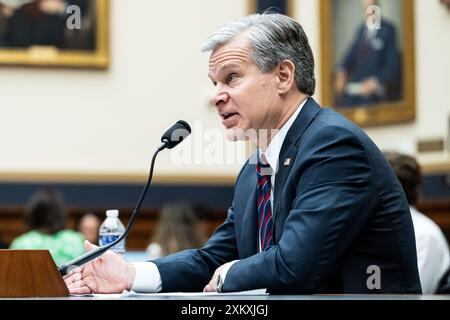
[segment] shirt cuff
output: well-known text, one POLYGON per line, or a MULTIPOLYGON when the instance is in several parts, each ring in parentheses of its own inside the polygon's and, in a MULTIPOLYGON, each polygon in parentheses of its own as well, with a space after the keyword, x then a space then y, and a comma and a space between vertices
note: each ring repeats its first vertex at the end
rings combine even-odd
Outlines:
POLYGON ((131 264, 135 267, 135 278, 131 290, 135 292, 146 293, 155 293, 161 291, 162 287, 162 283, 160 274, 158 269, 155 263, 149 262, 135 262, 131 264))
POLYGON ((240 260, 236 260, 232 261, 225 265, 223 270, 222 271, 220 275, 224 283, 225 283, 226 279, 226 276, 229 270, 233 264, 239 261, 240 260))

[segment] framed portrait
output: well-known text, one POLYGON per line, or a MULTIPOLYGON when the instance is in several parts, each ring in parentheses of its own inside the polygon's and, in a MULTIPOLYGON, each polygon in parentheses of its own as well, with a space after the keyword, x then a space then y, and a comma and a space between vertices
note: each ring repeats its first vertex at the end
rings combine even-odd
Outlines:
POLYGON ((356 123, 362 126, 372 126, 411 121, 415 120, 415 87, 414 2, 409 0, 320 0, 321 49, 321 76, 322 104, 334 108, 356 123))
POLYGON ((96 68, 102 69, 107 68, 109 63, 108 40, 109 24, 108 20, 109 0, 0 0, 0 65, 42 66, 51 67, 96 68))
POLYGON ((270 9, 275 12, 281 13, 289 16, 294 18, 295 8, 295 0, 248 0, 248 10, 249 14, 257 13, 261 13, 268 9, 270 9))

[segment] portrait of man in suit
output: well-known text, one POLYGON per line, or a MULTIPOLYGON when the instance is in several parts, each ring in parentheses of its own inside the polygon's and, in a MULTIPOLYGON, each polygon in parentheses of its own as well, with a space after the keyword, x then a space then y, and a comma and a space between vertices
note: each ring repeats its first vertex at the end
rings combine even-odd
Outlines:
POLYGON ((0 0, 0 48, 21 49, 25 49, 34 46, 44 46, 62 49, 91 50, 95 50, 95 31, 96 27, 95 10, 95 1, 83 0, 72 0, 68 1, 58 0, 0 0), (79 29, 72 29, 67 27, 67 23, 72 11, 67 9, 75 6, 78 10, 80 23, 79 29))
POLYGON ((363 106, 367 107, 374 106, 380 103, 398 101, 402 99, 402 64, 401 43, 399 39, 402 17, 400 9, 401 1, 397 0, 384 2, 376 0, 334 0, 333 7, 336 12, 336 18, 334 22, 335 73, 334 82, 335 107, 346 108, 363 106), (392 14, 392 19, 388 16, 392 14))

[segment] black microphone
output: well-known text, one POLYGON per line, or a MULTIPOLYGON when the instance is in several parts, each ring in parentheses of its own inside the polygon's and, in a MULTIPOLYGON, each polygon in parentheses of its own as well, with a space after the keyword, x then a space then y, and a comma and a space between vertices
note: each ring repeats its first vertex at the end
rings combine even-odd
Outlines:
POLYGON ((161 142, 166 143, 168 149, 171 149, 177 145, 181 142, 191 133, 191 129, 189 125, 189 124, 182 120, 180 120, 177 122, 170 128, 165 132, 161 138, 161 142))
POLYGON ((96 258, 118 243, 126 237, 130 231, 135 221, 137 214, 139 211, 146 194, 150 186, 153 174, 155 159, 159 152, 167 148, 171 149, 184 140, 191 132, 189 124, 184 121, 180 120, 165 132, 161 139, 161 145, 156 150, 153 155, 151 163, 149 176, 146 184, 142 192, 125 231, 121 236, 109 244, 99 247, 80 256, 66 263, 59 266, 58 269, 63 277, 73 269, 82 265, 96 258))

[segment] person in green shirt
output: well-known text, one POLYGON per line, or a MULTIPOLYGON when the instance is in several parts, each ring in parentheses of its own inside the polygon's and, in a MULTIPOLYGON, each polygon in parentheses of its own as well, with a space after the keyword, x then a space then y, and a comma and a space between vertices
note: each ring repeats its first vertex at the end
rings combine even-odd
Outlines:
POLYGON ((30 231, 13 240, 9 249, 47 249, 57 265, 64 263, 77 257, 85 252, 83 244, 84 238, 81 233, 69 229, 65 229, 65 225, 67 216, 67 212, 62 195, 55 190, 49 189, 45 189, 37 192, 30 198, 26 210, 27 223, 30 231))

